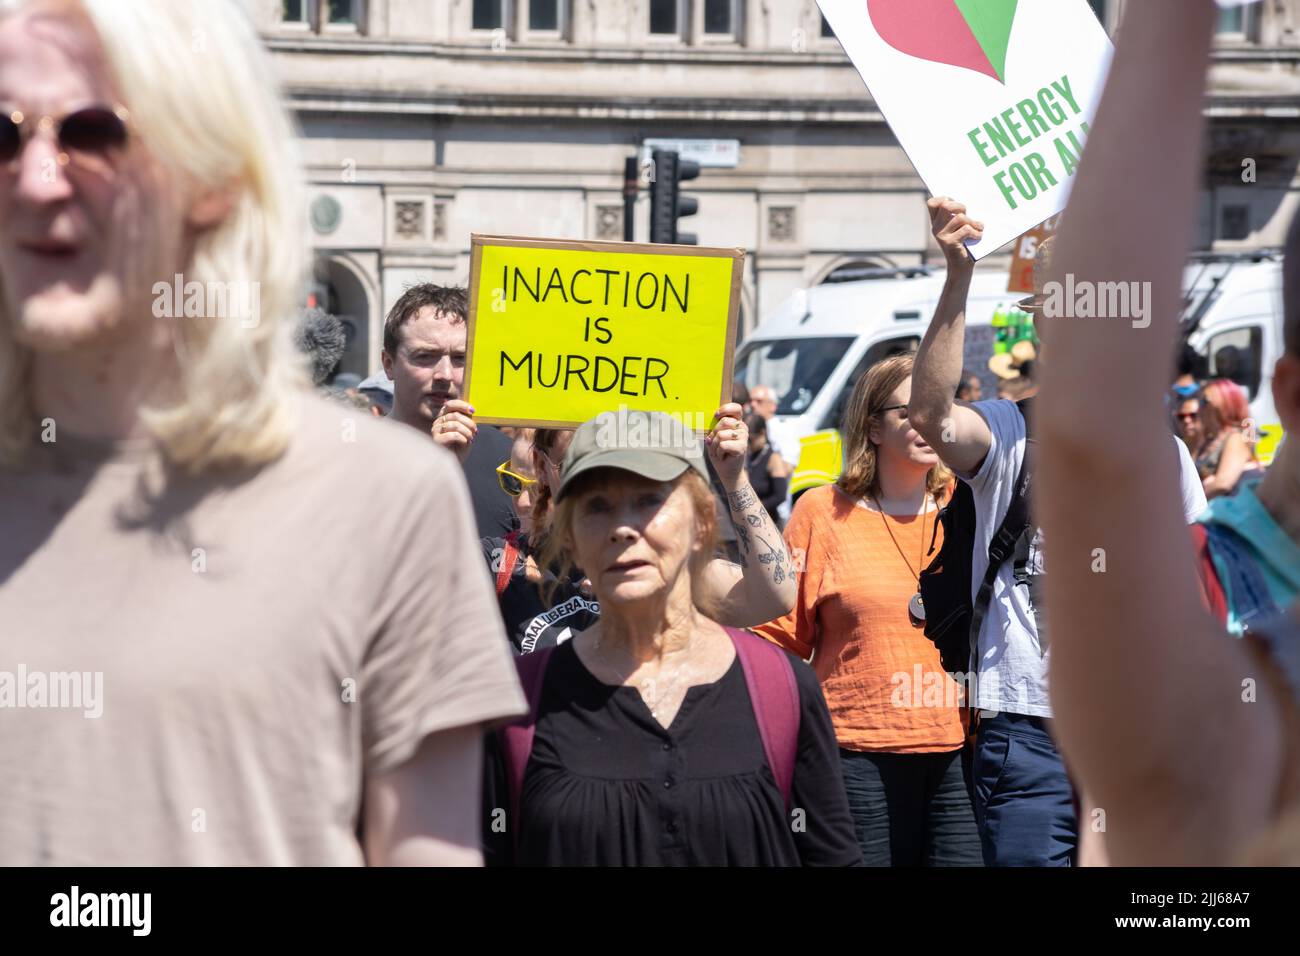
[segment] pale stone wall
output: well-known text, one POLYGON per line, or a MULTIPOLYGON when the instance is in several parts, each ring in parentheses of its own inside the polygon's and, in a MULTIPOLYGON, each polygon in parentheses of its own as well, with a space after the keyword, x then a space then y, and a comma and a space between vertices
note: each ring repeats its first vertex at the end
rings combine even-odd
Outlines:
MULTIPOLYGON (((739 139, 741 160, 735 169, 706 169, 686 190, 700 200, 700 214, 682 223, 705 244, 745 248, 744 313, 747 330, 795 289, 817 282, 839 266, 923 263, 935 259, 924 206, 926 191, 834 39, 820 37, 820 14, 813 0, 736 0, 736 35, 720 38, 703 35, 703 0, 681 0, 683 35, 669 38, 649 35, 649 0, 570 0, 560 35, 536 35, 527 29, 527 0, 507 2, 507 24, 501 32, 471 30, 472 0, 363 0, 359 28, 280 23, 281 0, 244 0, 277 59, 306 139, 306 163, 314 202, 323 196, 339 204, 336 231, 312 236, 330 270, 366 271, 360 286, 382 300, 366 304, 361 364, 378 369, 379 321, 404 288, 416 281, 465 282, 471 232, 580 238, 622 238, 622 163, 648 137, 739 139)), ((1296 157, 1300 141, 1300 0, 1270 0, 1252 9, 1244 36, 1225 38, 1216 54, 1208 111, 1213 120, 1201 221, 1201 243, 1228 250, 1279 245, 1297 205, 1296 157), (1256 182, 1242 182, 1244 161, 1254 160, 1256 182), (1230 228, 1245 238, 1223 240, 1230 228)), ((647 196, 643 193, 636 212, 636 238, 648 238, 647 196)), ((1126 0, 1110 0, 1106 25, 1116 30, 1126 0)), ((1006 255, 990 257, 986 268, 1006 269, 1006 255)))

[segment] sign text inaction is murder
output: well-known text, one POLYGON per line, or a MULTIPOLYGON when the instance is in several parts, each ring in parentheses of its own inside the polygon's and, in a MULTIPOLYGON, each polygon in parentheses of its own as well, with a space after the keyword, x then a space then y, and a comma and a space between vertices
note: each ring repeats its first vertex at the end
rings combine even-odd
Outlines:
POLYGON ((729 399, 743 250, 677 246, 473 236, 472 300, 466 392, 479 420, 491 423, 560 427, 574 425, 621 406, 707 422, 721 402, 729 399))

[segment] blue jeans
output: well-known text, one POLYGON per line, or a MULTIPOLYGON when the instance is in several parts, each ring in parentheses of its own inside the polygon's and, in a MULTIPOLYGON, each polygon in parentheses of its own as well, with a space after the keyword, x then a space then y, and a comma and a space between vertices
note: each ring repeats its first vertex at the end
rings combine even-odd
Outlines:
POLYGON ((857 837, 867 866, 981 866, 980 844, 960 751, 931 754, 870 753, 841 750, 841 766, 857 837))
POLYGON ((1074 793, 1061 758, 1050 735, 1050 720, 1024 715, 1004 713, 979 720, 972 770, 975 808, 985 864, 989 866, 1071 866, 1078 840, 1074 793))

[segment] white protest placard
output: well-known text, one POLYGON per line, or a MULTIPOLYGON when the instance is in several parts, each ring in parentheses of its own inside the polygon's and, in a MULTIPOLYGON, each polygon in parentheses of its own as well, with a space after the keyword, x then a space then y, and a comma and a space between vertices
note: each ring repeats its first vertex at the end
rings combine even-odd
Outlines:
POLYGON ((823 13, 866 84, 880 110, 931 193, 953 197, 966 205, 971 216, 985 223, 984 239, 968 248, 978 260, 1064 210, 1091 121, 1100 98, 1113 49, 1108 37, 1086 0, 818 0, 823 13))

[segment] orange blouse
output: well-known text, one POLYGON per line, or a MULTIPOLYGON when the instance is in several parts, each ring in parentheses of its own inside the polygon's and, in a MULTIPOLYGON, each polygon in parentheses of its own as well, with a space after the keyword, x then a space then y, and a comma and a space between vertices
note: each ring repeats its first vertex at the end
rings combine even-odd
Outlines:
POLYGON ((942 525, 936 529, 937 511, 921 517, 896 517, 865 509, 833 484, 808 491, 798 501, 784 535, 798 573, 798 598, 792 613, 753 630, 811 662, 822 684, 840 747, 854 751, 912 753, 948 752, 962 747, 965 737, 962 687, 943 671, 937 647, 909 619, 908 601, 917 591, 917 571, 932 558, 931 537, 936 551, 944 539, 942 525))

